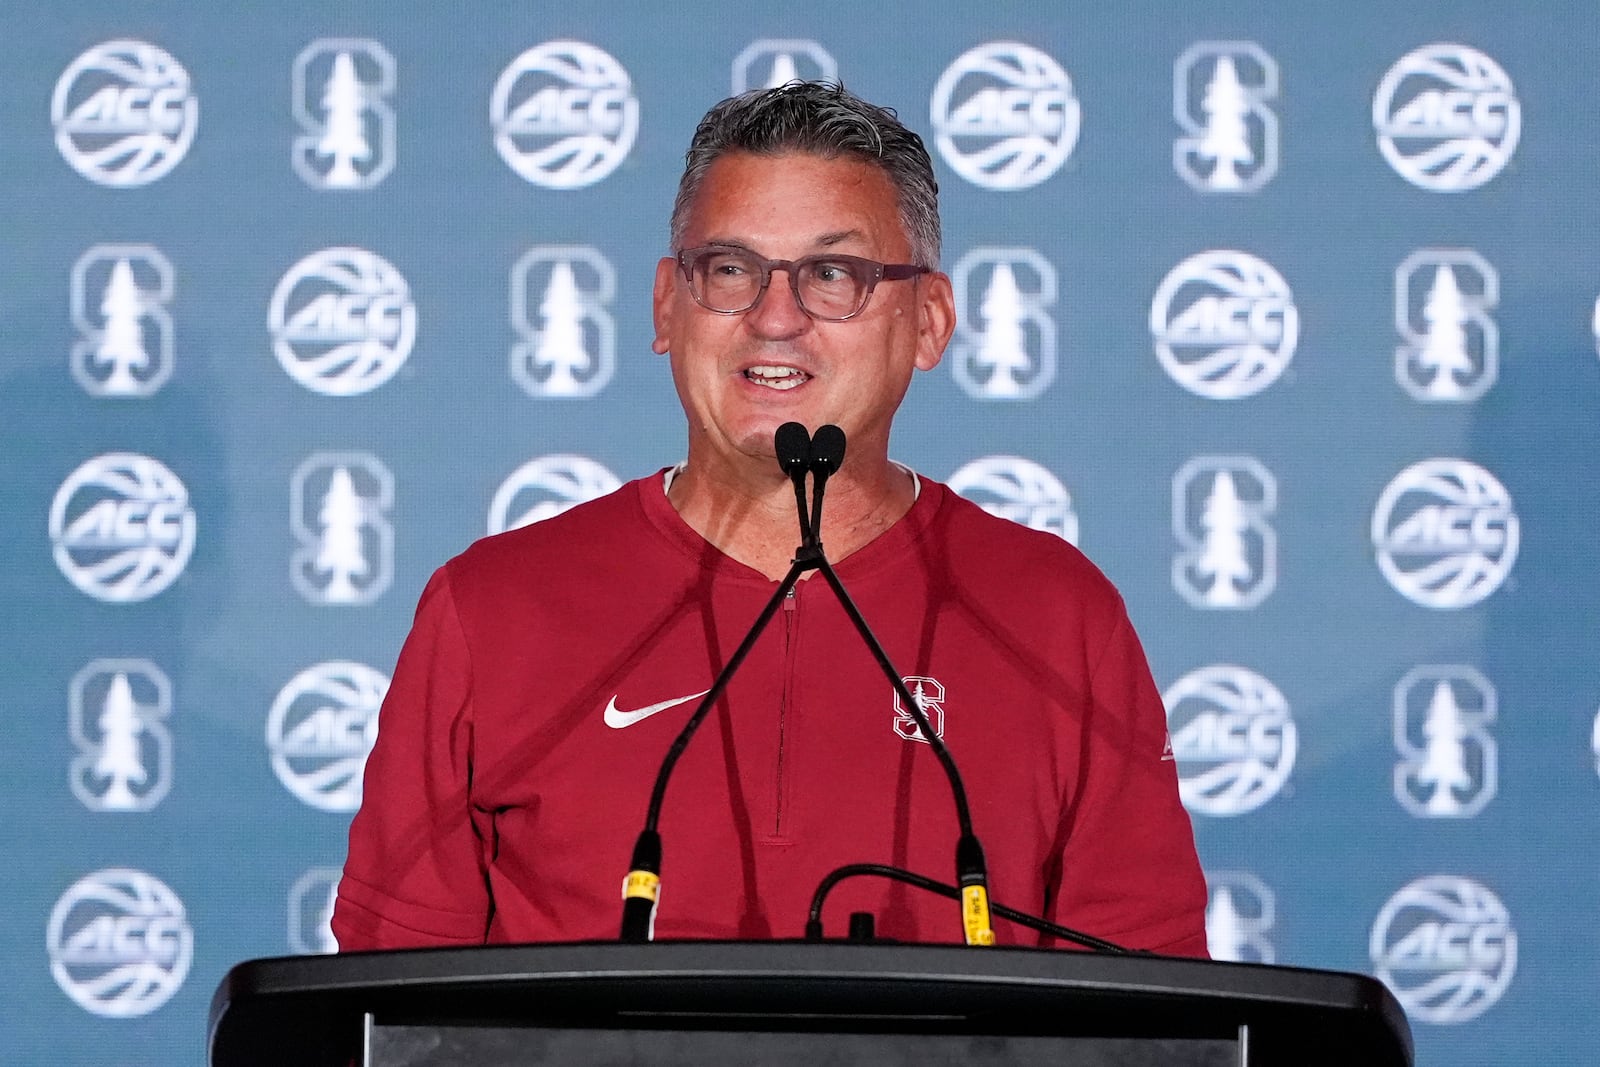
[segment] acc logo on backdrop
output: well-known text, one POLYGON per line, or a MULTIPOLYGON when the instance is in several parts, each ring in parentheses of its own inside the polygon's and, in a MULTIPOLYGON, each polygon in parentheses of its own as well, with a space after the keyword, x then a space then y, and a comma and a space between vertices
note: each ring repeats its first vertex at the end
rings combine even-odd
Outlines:
POLYGON ((775 88, 797 81, 838 81, 837 64, 833 57, 816 41, 803 39, 762 39, 754 42, 741 51, 732 63, 732 92, 736 95, 751 89, 775 88))
POLYGON ((506 163, 526 181, 556 190, 586 187, 608 176, 625 159, 637 135, 640 108, 627 71, 610 55, 592 45, 578 41, 562 40, 543 43, 520 54, 499 76, 490 101, 495 146, 506 163))
POLYGON ((1394 794, 1399 804, 1416 817, 1468 818, 1477 815, 1497 793, 1497 745, 1487 726, 1496 720, 1497 693, 1487 678, 1470 666, 1428 666, 1415 667, 1400 680, 1393 693, 1393 737, 1400 760, 1394 769, 1394 794))
POLYGON ((182 573, 194 548, 197 522, 184 485, 173 472, 152 458, 132 453, 108 453, 85 462, 64 481, 55 495, 49 517, 49 531, 58 568, 79 591, 102 601, 121 603, 143 601, 165 590, 182 573))
POLYGON ((1485 54, 1461 44, 1436 43, 1418 49, 1401 58, 1382 78, 1373 101, 1373 121, 1381 153, 1398 174, 1417 187, 1436 192, 1456 192, 1476 188, 1493 178, 1507 164, 1517 145, 1520 132, 1520 106, 1507 73, 1485 54))
POLYGON ((1462 609, 1485 599, 1503 583, 1515 560, 1519 544, 1519 522, 1507 490, 1487 471, 1465 460, 1437 457, 1407 467, 1384 489, 1374 510, 1370 532, 1382 574, 1397 591, 1419 605, 1440 610, 1462 609))
MULTIPOLYGON (((917 705, 925 714, 936 735, 942 740, 945 734, 945 718, 944 713, 945 689, 941 683, 930 677, 910 676, 902 679, 917 705)), ((905 706, 898 692, 892 690, 894 715, 893 728, 898 735, 907 740, 928 743, 927 739, 911 713, 905 706)))
POLYGON ((172 738, 164 723, 173 710, 171 682, 158 666, 145 659, 97 659, 80 670, 71 681, 68 694, 69 734, 78 753, 69 766, 69 783, 74 795, 91 811, 151 811, 169 793, 172 777, 172 738))
POLYGON ((1509 986, 1516 967, 1517 939, 1506 908, 1493 892, 1469 878, 1444 875, 1425 876, 1405 886, 1383 905, 1371 931, 1369 950, 1376 976, 1388 985, 1410 1017, 1436 1024, 1457 1024, 1475 1018, 1499 1000, 1509 986))
POLYGON ((1277 96, 1279 85, 1278 65, 1257 43, 1240 41, 1206 41, 1191 45, 1174 63, 1174 118, 1187 133, 1174 141, 1173 158, 1177 174, 1195 190, 1206 193, 1254 192, 1273 178, 1278 168, 1279 138, 1277 116, 1266 103, 1277 96))
POLYGON ((276 696, 266 722, 266 742, 274 772, 289 791, 306 804, 328 812, 355 812, 362 797, 362 772, 378 730, 378 711, 389 686, 389 678, 368 666, 348 661, 329 661, 299 672, 276 696))
POLYGON ((1056 326, 1048 310, 1057 300, 1057 279, 1053 266, 1038 252, 1025 248, 977 248, 962 256, 951 273, 958 315, 952 366, 955 380, 969 396, 982 400, 1026 400, 1037 396, 1053 381, 1056 371, 1056 326))
POLYGON ((396 88, 396 61, 380 42, 367 39, 328 38, 311 42, 296 58, 292 73, 292 105, 294 118, 304 133, 294 139, 291 155, 294 170, 308 185, 320 189, 368 189, 382 181, 393 169, 396 159, 396 116, 390 102, 396 88))
POLYGON ((621 481, 604 466, 588 458, 576 455, 560 454, 536 458, 518 468, 498 488, 492 500, 488 518, 488 531, 491 535, 523 527, 559 514, 578 504, 597 498, 620 488, 621 481))
POLYGON ((987 512, 1057 536, 1074 545, 1078 542, 1079 524, 1068 490, 1052 472, 1033 461, 1015 456, 998 455, 979 458, 968 463, 951 475, 947 483, 951 490, 982 507, 987 512))
POLYGON ((1217 249, 1192 256, 1173 269, 1157 289, 1150 312, 1150 327, 1159 361, 1172 379, 1190 392, 1209 399, 1230 400, 1256 395, 1277 380, 1293 356, 1298 337, 1298 312, 1286 282, 1271 265, 1245 252, 1217 249))
POLYGON ((344 397, 364 394, 387 382, 406 361, 414 344, 417 314, 406 281, 392 265, 374 253, 356 248, 334 247, 311 254, 292 267, 276 286, 269 309, 269 324, 277 360, 290 377, 309 390, 328 396, 344 397))
POLYGON ((93 246, 75 262, 71 275, 70 294, 71 316, 80 336, 71 353, 72 375, 90 395, 102 397, 147 397, 160 390, 174 370, 174 326, 168 307, 175 294, 173 266, 154 246, 106 244, 93 246))
POLYGON ((98 184, 115 187, 132 187, 147 184, 164 176, 181 161, 193 141, 198 121, 198 102, 193 93, 187 71, 169 54, 155 45, 133 40, 116 40, 93 47, 75 59, 57 81, 50 109, 58 148, 65 160, 81 175, 98 184))
POLYGON ((1163 693, 1173 754, 1178 764, 1181 800, 1189 811, 1212 816, 1236 816, 1256 809, 1281 791, 1292 769, 1297 749, 1297 731, 1286 699, 1270 681, 1240 666, 1215 665, 1192 671, 1163 693))
POLYGON ((183 903, 169 887, 149 874, 123 867, 91 872, 69 887, 53 908, 47 925, 47 944, 52 974, 60 988, 85 1011, 108 1018, 131 1018, 146 1015, 162 1006, 183 985, 193 957, 193 932, 187 920, 183 903))
POLYGON ((1268 936, 1275 922, 1275 895, 1256 875, 1239 871, 1214 871, 1207 874, 1209 893, 1205 922, 1209 954, 1213 960, 1270 964, 1276 959, 1274 947, 1268 936))
POLYGON ((511 348, 510 369, 512 377, 530 396, 583 397, 594 395, 608 383, 615 371, 615 327, 607 307, 615 295, 615 274, 605 255, 590 246, 544 246, 531 249, 513 266, 510 282, 510 312, 512 328, 524 339, 511 348))
POLYGON ((969 182, 994 191, 1020 190, 1039 184, 1055 173, 1071 154, 1080 130, 1081 110, 1068 75, 1051 56, 1028 45, 1015 42, 994 42, 973 48, 959 56, 942 74, 933 91, 930 106, 936 146, 947 164, 969 182))
POLYGON ((314 453, 297 468, 290 483, 290 521, 298 546, 291 563, 291 581, 301 596, 311 603, 329 605, 371 603, 387 589, 392 579, 394 536, 388 515, 394 501, 393 477, 382 461, 367 453, 330 453, 314 453))
POLYGON ((287 938, 290 952, 303 955, 336 953, 339 948, 331 926, 337 891, 342 874, 340 868, 313 868, 306 871, 295 881, 289 893, 287 938))
POLYGON ((1498 302, 1499 279, 1493 267, 1476 252, 1464 249, 1423 249, 1409 255, 1395 270, 1395 324, 1405 343, 1396 348, 1395 371, 1397 381, 1413 398, 1425 402, 1466 402, 1478 399, 1494 384, 1498 373, 1498 329, 1489 312, 1498 302))
POLYGON ((1204 456, 1191 459, 1175 474, 1172 485, 1172 526, 1181 548, 1172 561, 1173 588, 1192 606, 1204 609, 1246 609, 1258 606, 1275 587, 1277 566, 1276 535, 1267 518, 1275 512, 1277 489, 1274 476, 1257 460, 1247 456, 1204 456))

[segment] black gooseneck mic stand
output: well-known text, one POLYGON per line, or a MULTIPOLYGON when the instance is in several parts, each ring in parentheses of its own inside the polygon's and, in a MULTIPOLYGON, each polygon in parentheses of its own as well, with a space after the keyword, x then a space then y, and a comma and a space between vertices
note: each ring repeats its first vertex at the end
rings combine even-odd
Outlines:
POLYGON ((645 824, 637 839, 623 887, 623 911, 620 939, 625 942, 645 942, 653 939, 654 918, 659 903, 662 849, 658 825, 668 779, 687 745, 802 574, 818 567, 822 552, 806 520, 803 479, 811 464, 811 436, 804 426, 790 422, 778 428, 774 441, 780 467, 795 481, 804 542, 796 552, 792 565, 744 638, 671 745, 658 772, 650 798, 645 824))

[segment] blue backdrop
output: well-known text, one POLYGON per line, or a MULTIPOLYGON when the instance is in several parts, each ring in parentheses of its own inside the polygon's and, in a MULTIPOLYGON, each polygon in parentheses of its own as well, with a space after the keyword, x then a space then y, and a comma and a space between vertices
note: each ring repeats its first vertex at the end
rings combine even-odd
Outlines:
POLYGON ((916 382, 897 427, 895 456, 1005 514, 1075 541, 1122 587, 1169 706, 1174 746, 1212 891, 1209 927, 1214 955, 1378 973, 1408 1007, 1422 1064, 1585 1063, 1596 1041, 1600 671, 1595 670, 1600 281, 1600 125, 1594 4, 1134 4, 1117 15, 1043 5, 698 4, 695 19, 645 5, 224 5, 95 2, 50 8, 1 3, 0 517, 6 549, 0 897, 9 977, 0 990, 0 1060, 21 1063, 200 1063, 209 994, 239 959, 327 949, 326 914, 377 706, 426 575, 479 535, 540 517, 681 458, 684 433, 664 360, 650 354, 649 286, 688 136, 707 106, 736 88, 825 75, 898 110, 934 151, 963 326, 942 367, 916 382))

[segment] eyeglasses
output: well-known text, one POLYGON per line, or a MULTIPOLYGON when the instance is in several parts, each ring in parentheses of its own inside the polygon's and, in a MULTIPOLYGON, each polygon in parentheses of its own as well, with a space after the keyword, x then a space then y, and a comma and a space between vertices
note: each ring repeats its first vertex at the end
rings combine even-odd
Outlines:
POLYGON ((707 246, 681 251, 676 258, 696 302, 707 309, 720 314, 739 314, 756 306, 769 286, 773 270, 786 270, 797 305, 811 318, 832 322, 847 320, 862 312, 879 280, 905 280, 931 271, 928 267, 906 264, 885 264, 855 256, 826 254, 809 256, 794 260, 767 260, 747 250, 723 246, 707 246))

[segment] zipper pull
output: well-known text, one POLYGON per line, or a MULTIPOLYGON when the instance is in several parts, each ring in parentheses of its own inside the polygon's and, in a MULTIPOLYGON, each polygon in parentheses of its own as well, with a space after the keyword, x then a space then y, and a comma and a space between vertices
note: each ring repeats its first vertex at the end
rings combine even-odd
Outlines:
POLYGON ((796 610, 796 588, 790 588, 786 594, 783 604, 783 607, 786 612, 792 612, 796 610))

